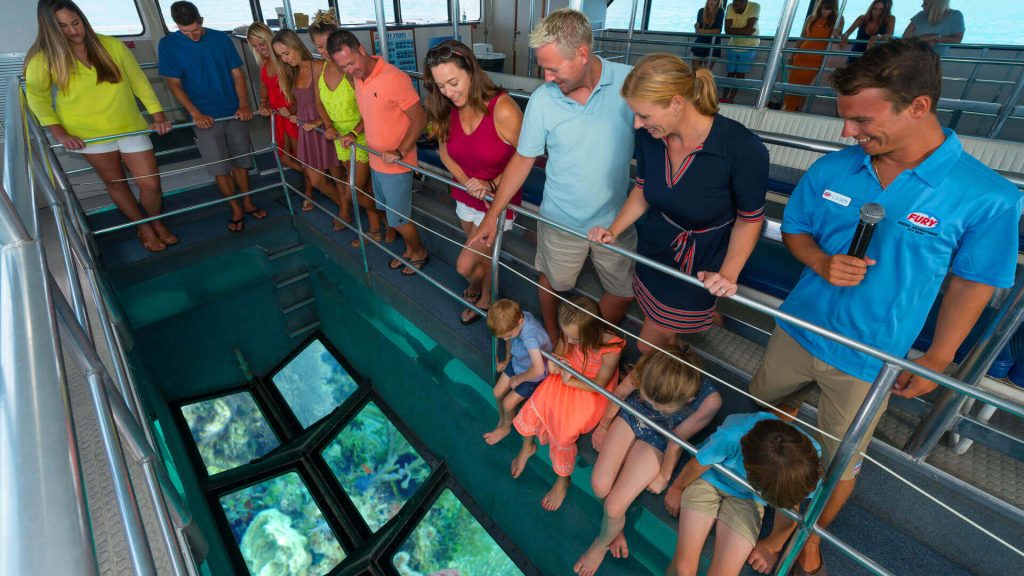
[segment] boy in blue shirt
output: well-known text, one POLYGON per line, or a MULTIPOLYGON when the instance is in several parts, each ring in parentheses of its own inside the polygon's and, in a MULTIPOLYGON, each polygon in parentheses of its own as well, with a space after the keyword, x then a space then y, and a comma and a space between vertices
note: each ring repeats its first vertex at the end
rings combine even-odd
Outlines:
POLYGON ((815 489, 822 475, 819 445, 808 436, 793 426, 766 412, 730 415, 702 445, 694 457, 690 459, 666 493, 665 504, 670 514, 679 516, 678 542, 670 571, 677 575, 696 575, 703 546, 712 527, 716 525, 715 548, 709 574, 739 574, 756 543, 765 509, 753 493, 712 468, 712 464, 720 464, 753 486, 765 501, 777 508, 794 508, 815 489))
POLYGON ((508 299, 500 299, 489 308, 487 318, 488 327, 493 335, 506 341, 506 358, 497 364, 501 374, 493 390, 499 414, 497 427, 483 436, 487 444, 494 445, 510 433, 514 409, 532 394, 547 375, 546 363, 540 351, 552 352, 552 343, 543 325, 528 312, 524 312, 518 303, 508 299))

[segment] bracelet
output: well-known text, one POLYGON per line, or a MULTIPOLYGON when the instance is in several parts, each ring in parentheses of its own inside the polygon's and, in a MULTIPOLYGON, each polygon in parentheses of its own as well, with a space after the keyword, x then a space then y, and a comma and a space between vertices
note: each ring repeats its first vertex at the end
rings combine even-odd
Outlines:
POLYGON ((351 130, 345 135, 349 134, 353 135, 357 140, 359 136, 359 134, 355 130, 351 130))

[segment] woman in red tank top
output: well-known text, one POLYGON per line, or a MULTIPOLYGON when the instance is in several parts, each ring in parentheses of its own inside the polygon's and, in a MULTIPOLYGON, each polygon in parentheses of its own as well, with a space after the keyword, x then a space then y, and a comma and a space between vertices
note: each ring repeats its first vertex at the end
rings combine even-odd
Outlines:
MULTIPOLYGON (((276 57, 271 48, 273 33, 267 25, 257 22, 249 26, 246 35, 247 41, 259 68, 260 81, 258 99, 258 114, 269 118, 271 111, 289 107, 286 99, 280 88, 277 77, 276 57)), ((297 154, 298 125, 279 116, 275 123, 275 139, 280 149, 278 154, 285 165, 301 173, 303 168, 294 159, 297 154)))
MULTIPOLYGON (((523 117, 522 111, 514 101, 491 81, 467 46, 457 41, 446 41, 427 52, 424 70, 425 101, 431 137, 438 138, 441 160, 456 181, 471 192, 453 188, 451 192, 461 224, 468 238, 474 234, 488 207, 476 197, 494 192, 506 165, 515 152, 523 117)), ((481 309, 490 308, 491 260, 478 254, 489 248, 471 249, 464 245, 457 262, 457 271, 470 282, 463 295, 481 309)), ((481 317, 471 308, 462 311, 461 322, 470 325, 481 317)), ((505 229, 511 228, 514 213, 509 209, 506 214, 505 229)), ((512 202, 516 205, 521 204, 521 193, 517 193, 512 202)))

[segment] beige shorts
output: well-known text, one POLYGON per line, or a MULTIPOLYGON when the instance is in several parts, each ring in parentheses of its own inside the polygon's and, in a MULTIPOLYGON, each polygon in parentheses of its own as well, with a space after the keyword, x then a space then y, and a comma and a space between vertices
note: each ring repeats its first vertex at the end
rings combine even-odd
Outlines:
MULTIPOLYGON (((755 397, 777 406, 799 407, 816 385, 820 390, 817 427, 835 437, 841 439, 848 429, 871 387, 870 383, 847 374, 814 357, 781 328, 777 328, 770 340, 762 363, 750 384, 749 390, 755 397)), ((842 480, 854 479, 861 469, 862 457, 858 454, 866 449, 888 401, 888 397, 858 447, 858 451, 843 474, 842 480)), ((816 433, 827 462, 835 455, 840 442, 816 433)))
MULTIPOLYGON (((554 290, 561 292, 567 291, 575 287, 577 278, 589 254, 605 291, 613 295, 623 297, 633 297, 632 281, 633 261, 602 246, 589 243, 585 238, 580 238, 538 221, 538 235, 535 265, 539 272, 546 276, 554 290)), ((635 251, 637 244, 636 231, 632 227, 617 238, 614 245, 624 250, 635 251)))
POLYGON ((757 542, 761 527, 764 511, 763 506, 755 500, 738 498, 722 491, 705 480, 698 478, 683 493, 681 499, 681 508, 698 512, 715 518, 726 525, 754 546, 757 542))

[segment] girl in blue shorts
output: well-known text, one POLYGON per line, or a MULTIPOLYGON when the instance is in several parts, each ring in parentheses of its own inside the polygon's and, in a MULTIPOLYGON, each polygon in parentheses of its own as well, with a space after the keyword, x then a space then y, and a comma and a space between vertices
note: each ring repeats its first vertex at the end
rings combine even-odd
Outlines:
MULTIPOLYGON (((616 404, 610 402, 604 416, 592 436, 594 446, 600 453, 594 468, 591 482, 595 495, 604 499, 604 515, 601 532, 575 565, 576 575, 589 576, 595 573, 609 549, 614 557, 625 557, 629 553, 623 532, 626 510, 645 489, 658 494, 664 490, 681 455, 681 447, 673 443, 631 413, 619 410, 616 404)), ((696 356, 691 352, 682 352, 674 347, 643 356, 633 372, 618 385, 614 393, 647 418, 685 440, 702 430, 712 419, 720 408, 722 400, 715 388, 701 377, 696 356)))

